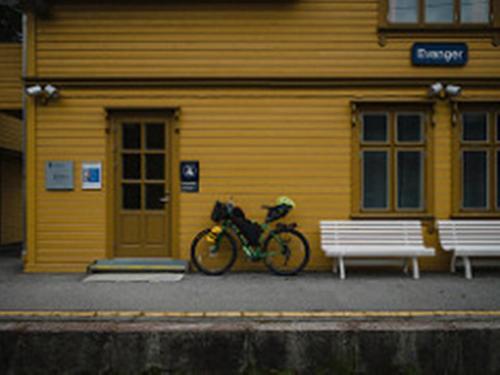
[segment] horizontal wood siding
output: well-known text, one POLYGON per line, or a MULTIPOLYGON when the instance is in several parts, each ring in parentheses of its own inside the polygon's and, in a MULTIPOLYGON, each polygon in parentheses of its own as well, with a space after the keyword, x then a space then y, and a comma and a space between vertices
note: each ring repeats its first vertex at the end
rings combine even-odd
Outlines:
MULTIPOLYGON (((312 252, 310 269, 328 269, 332 261, 324 257, 319 247, 319 220, 349 219, 351 212, 351 196, 353 177, 351 173, 351 116, 350 101, 355 97, 367 97, 392 100, 402 97, 421 101, 424 93, 420 90, 400 89, 360 90, 340 90, 176 89, 165 90, 73 89, 67 88, 60 100, 49 105, 37 107, 36 156, 36 264, 44 270, 55 268, 81 269, 92 260, 106 256, 106 192, 110 187, 107 170, 104 174, 103 191, 81 191, 80 175, 81 161, 106 161, 106 107, 139 108, 180 108, 179 159, 184 160, 199 160, 201 171, 201 193, 181 193, 179 224, 174 230, 180 239, 179 249, 173 249, 174 255, 188 260, 190 241, 199 230, 210 225, 209 215, 215 199, 226 200, 231 197, 253 218, 262 220, 264 213, 260 204, 272 204, 278 195, 289 195, 298 205, 287 220, 297 222, 310 240, 312 252), (75 190, 71 192, 47 192, 44 186, 44 165, 47 160, 73 160, 75 164, 75 190)), ((450 212, 450 118, 448 103, 440 102, 436 107, 435 148, 433 157, 435 161, 434 210, 429 213, 445 219, 450 212)), ((441 251, 438 256, 423 262, 426 268, 444 268, 448 258, 441 251)), ((500 97, 497 91, 469 91, 469 97, 500 97)), ((426 235, 428 244, 437 245, 434 232, 426 235)), ((252 263, 240 262, 239 267, 253 267, 252 263)))
POLYGON ((16 118, 6 114, 0 113, 0 148, 21 152, 22 150, 22 121, 16 118))
POLYGON ((469 47, 469 62, 465 68, 416 68, 411 66, 410 49, 416 37, 390 39, 385 47, 379 46, 377 31, 379 0, 278 0, 260 1, 246 0, 242 1, 214 1, 120 2, 113 5, 108 1, 58 1, 52 18, 37 22, 36 38, 37 74, 43 77, 319 77, 359 78, 364 77, 454 77, 500 78, 500 48, 493 46, 489 37, 477 38, 462 38, 459 33, 453 38, 418 37, 418 41, 465 41, 469 47))
POLYGON ((0 109, 22 109, 22 84, 21 80, 22 62, 22 45, 15 43, 0 43, 0 109))

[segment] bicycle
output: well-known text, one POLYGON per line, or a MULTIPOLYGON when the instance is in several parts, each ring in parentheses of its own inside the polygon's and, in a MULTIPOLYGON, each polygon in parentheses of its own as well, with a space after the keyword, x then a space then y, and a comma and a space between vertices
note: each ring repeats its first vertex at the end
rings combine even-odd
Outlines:
POLYGON ((261 206, 268 210, 264 224, 247 219, 242 209, 234 205, 232 201, 225 203, 217 201, 212 211, 211 218, 217 225, 200 231, 194 238, 191 245, 191 258, 192 262, 198 270, 207 275, 220 275, 228 271, 235 263, 237 256, 237 238, 246 257, 255 262, 263 261, 270 271, 278 275, 295 275, 304 269, 309 260, 310 252, 309 244, 305 236, 297 228, 297 223, 286 224, 278 223, 272 228, 271 223, 286 216, 295 206, 294 202, 286 197, 279 197, 275 206, 261 206))

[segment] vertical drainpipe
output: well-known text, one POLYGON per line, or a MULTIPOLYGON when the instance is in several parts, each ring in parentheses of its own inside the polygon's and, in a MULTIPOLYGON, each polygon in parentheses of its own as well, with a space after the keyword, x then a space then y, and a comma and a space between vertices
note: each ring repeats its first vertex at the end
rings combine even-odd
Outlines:
POLYGON ((23 12, 22 19, 22 94, 22 112, 23 116, 22 123, 23 124, 22 129, 22 221, 23 225, 22 238, 23 243, 22 246, 22 253, 23 265, 27 255, 27 229, 26 225, 27 221, 26 202, 26 164, 27 138, 27 111, 26 107, 27 99, 25 89, 24 79, 27 74, 27 16, 25 12, 23 12))

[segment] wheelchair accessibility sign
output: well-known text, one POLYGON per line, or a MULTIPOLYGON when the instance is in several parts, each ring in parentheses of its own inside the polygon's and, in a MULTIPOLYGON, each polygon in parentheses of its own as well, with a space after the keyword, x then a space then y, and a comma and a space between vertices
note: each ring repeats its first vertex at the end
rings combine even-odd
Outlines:
POLYGON ((181 181, 181 192, 199 192, 199 161, 181 161, 180 167, 181 181))

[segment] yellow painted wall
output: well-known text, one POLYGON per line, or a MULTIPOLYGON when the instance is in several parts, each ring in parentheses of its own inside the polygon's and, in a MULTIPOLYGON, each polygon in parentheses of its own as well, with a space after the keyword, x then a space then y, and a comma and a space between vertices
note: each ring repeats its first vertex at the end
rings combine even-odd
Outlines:
POLYGON ((0 244, 11 244, 23 241, 23 228, 22 185, 22 161, 20 156, 17 157, 4 155, 0 155, 0 244))
POLYGON ((451 41, 467 42, 470 50, 469 62, 465 68, 438 68, 424 69, 411 67, 410 52, 412 42, 430 40, 425 36, 389 39, 385 47, 378 45, 378 0, 291 0, 192 2, 179 1, 147 2, 121 2, 112 6, 110 1, 58 1, 54 2, 53 18, 38 21, 36 33, 36 48, 37 66, 33 75, 47 77, 315 77, 403 77, 412 78, 416 75, 432 77, 480 77, 485 78, 500 77, 500 48, 493 46, 490 37, 463 38, 456 34, 453 38, 436 37, 440 42, 451 41))
MULTIPOLYGON (((319 0, 184 2, 111 2, 54 0, 53 17, 45 20, 30 18, 27 69, 30 78, 59 85, 61 97, 45 106, 28 99, 28 253, 26 269, 30 271, 82 271, 92 260, 109 255, 106 210, 106 195, 110 188, 109 171, 105 171, 103 191, 80 191, 80 170, 82 161, 107 161, 106 107, 135 108, 180 108, 179 160, 200 160, 201 168, 201 191, 197 194, 180 194, 179 225, 174 229, 181 240, 173 255, 188 259, 191 240, 195 233, 210 224, 209 213, 215 200, 233 198, 253 218, 263 218, 262 204, 271 204, 278 195, 287 194, 297 202, 297 208, 288 219, 298 222, 310 241, 312 250, 311 269, 328 269, 332 265, 319 248, 319 219, 349 219, 353 179, 351 175, 351 100, 366 99, 389 100, 425 100, 426 90, 423 79, 438 79, 458 83, 465 77, 485 82, 500 78, 500 48, 492 46, 491 38, 439 38, 439 41, 463 41, 469 45, 469 63, 463 68, 416 68, 411 66, 410 49, 416 37, 390 39, 384 48, 377 42, 378 0, 319 0), (171 78, 223 78, 230 83, 233 78, 298 78, 344 79, 345 88, 222 88, 167 88, 160 80, 171 78), (73 160, 75 164, 75 190, 71 192, 46 192, 44 185, 44 165, 47 160, 73 160), (412 80, 413 88, 383 86, 370 89, 349 84, 363 78, 373 79, 412 80), (141 78, 158 87, 141 85, 141 78), (116 86, 128 82, 129 86, 116 86)), ((437 101, 435 118, 436 126, 433 132, 434 206, 429 214, 446 219, 451 212, 451 114, 448 101, 437 101)), ((500 90, 469 87, 464 90, 463 98, 500 100, 500 90)), ((446 269, 448 258, 439 251, 437 257, 422 261, 427 269, 446 269)), ((435 232, 427 236, 428 244, 436 245, 435 232)), ((417 41, 432 40, 422 36, 417 41)))
POLYGON ((16 43, 0 43, 0 109, 22 109, 22 84, 21 80, 22 60, 22 48, 20 44, 16 43))
MULTIPOLYGON (((199 160, 201 167, 201 191, 197 194, 181 193, 179 225, 175 230, 180 237, 180 247, 174 250, 174 255, 188 260, 190 242, 197 231, 210 225, 209 214, 215 200, 233 198, 253 218, 263 218, 264 211, 259 208, 261 204, 272 204, 278 195, 287 194, 297 202, 297 208, 288 219, 298 222, 310 241, 312 250, 310 267, 314 269, 330 268, 331 260, 324 258, 319 247, 319 219, 347 219, 351 213, 351 123, 350 100, 359 97, 394 100, 402 97, 417 100, 424 98, 426 91, 413 89, 308 89, 168 89, 68 89, 60 100, 49 105, 37 107, 36 152, 36 255, 27 270, 83 269, 91 260, 106 257, 106 192, 110 187, 107 170, 104 174, 104 189, 98 192, 82 191, 79 183, 81 162, 91 160, 106 161, 106 113, 103 107, 180 107, 180 160, 199 160), (44 186, 44 162, 51 160, 75 160, 75 192, 46 192, 44 186)), ((434 135, 434 195, 435 207, 430 213, 442 218, 450 214, 450 145, 451 126, 448 102, 437 102, 434 135)), ((435 258, 422 261, 427 269, 446 267, 448 258, 441 254, 435 258)), ((469 98, 487 96, 500 98, 499 91, 469 91, 464 94, 469 98)))

